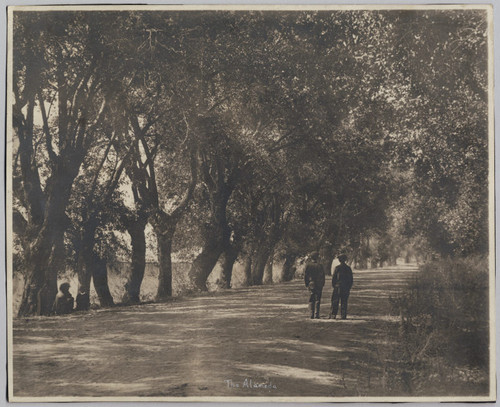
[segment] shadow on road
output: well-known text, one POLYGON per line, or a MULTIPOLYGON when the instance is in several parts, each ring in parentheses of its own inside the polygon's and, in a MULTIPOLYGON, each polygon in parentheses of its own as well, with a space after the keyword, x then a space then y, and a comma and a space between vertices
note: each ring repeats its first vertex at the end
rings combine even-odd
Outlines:
POLYGON ((389 315, 388 298, 399 290, 415 268, 390 268, 386 269, 355 272, 355 284, 351 294, 348 320, 327 319, 331 289, 328 280, 323 294, 322 319, 308 320, 307 299, 308 295, 302 281, 260 287, 232 290, 225 295, 193 297, 167 303, 115 308, 59 318, 40 318, 14 321, 14 390, 16 396, 358 396, 384 395, 381 379, 383 358, 390 357, 391 333, 398 319, 389 315))

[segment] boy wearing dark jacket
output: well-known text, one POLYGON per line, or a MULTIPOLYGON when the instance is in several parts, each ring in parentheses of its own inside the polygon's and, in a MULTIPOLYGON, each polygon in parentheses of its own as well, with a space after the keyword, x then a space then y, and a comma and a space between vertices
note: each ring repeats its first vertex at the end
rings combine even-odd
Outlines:
POLYGON ((335 319, 338 311, 339 299, 341 303, 341 319, 347 319, 347 309, 348 299, 353 282, 353 275, 352 270, 346 263, 347 259, 347 255, 339 255, 338 260, 342 263, 336 267, 332 279, 333 290, 331 302, 331 310, 329 316, 329 318, 333 317, 335 319))
POLYGON ((306 265, 304 277, 305 277, 305 286, 308 287, 311 294, 309 301, 310 302, 309 307, 311 311, 311 319, 315 318, 319 319, 320 305, 322 292, 325 282, 325 274, 322 265, 318 263, 319 253, 314 251, 310 256, 310 261, 306 265))
POLYGON ((59 292, 56 296, 53 306, 53 311, 58 315, 68 314, 73 312, 74 301, 73 297, 69 291, 70 286, 69 283, 62 283, 59 288, 59 292))

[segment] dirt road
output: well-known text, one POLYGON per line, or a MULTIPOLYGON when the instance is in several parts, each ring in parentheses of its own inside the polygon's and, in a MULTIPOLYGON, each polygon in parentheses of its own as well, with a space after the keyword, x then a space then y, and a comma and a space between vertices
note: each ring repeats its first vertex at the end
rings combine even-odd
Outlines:
POLYGON ((355 281, 350 299, 348 320, 327 320, 331 292, 330 277, 325 287, 320 320, 308 320, 307 301, 308 295, 302 281, 233 290, 165 303, 100 310, 63 317, 20 319, 14 321, 14 395, 19 396, 309 396, 329 397, 383 395, 382 361, 390 355, 390 342, 397 339, 390 334, 398 319, 389 315, 389 296, 396 293, 416 268, 407 266, 355 272, 355 281))

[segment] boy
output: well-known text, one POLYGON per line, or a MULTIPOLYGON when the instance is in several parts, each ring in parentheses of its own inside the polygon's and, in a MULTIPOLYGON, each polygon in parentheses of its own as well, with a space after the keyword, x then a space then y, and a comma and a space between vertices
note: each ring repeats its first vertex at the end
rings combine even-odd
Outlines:
POLYGON ((353 284, 353 276, 352 269, 346 264, 347 256, 343 254, 337 257, 341 264, 336 267, 332 279, 333 290, 331 302, 331 309, 329 317, 335 319, 338 311, 339 300, 341 304, 341 319, 347 319, 347 307, 349 295, 353 284))
POLYGON ((322 265, 318 263, 319 253, 314 251, 310 256, 310 261, 306 265, 304 277, 305 279, 305 286, 315 295, 313 303, 310 296, 310 307, 313 306, 311 310, 311 319, 315 318, 320 319, 320 304, 322 293, 323 288, 325 283, 325 274, 322 265), (312 281, 314 284, 313 289, 309 288, 312 281))
POLYGON ((67 314, 72 313, 74 304, 74 299, 69 291, 70 284, 66 282, 60 285, 58 294, 56 296, 53 307, 53 311, 58 315, 67 314))

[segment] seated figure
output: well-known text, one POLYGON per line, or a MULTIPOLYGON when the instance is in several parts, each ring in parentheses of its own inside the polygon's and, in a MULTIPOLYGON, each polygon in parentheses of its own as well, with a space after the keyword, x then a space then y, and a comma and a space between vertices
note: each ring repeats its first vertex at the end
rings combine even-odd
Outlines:
POLYGON ((69 293, 70 284, 65 282, 60 285, 58 294, 56 296, 53 307, 53 311, 58 315, 67 314, 72 313, 74 304, 74 299, 70 292, 69 293))

